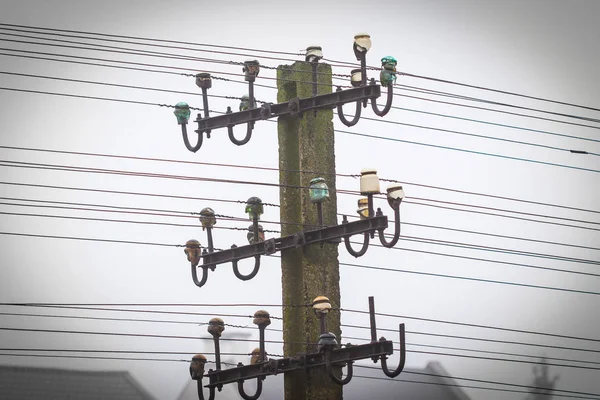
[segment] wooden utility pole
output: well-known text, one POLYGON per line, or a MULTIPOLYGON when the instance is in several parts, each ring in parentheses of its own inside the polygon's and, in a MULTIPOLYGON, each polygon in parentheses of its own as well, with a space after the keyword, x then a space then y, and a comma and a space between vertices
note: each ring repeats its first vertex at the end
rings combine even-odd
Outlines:
MULTIPOLYGON (((317 223, 317 207, 310 202, 308 187, 311 179, 322 176, 330 188, 330 199, 323 204, 323 220, 325 225, 337 225, 333 110, 322 109, 298 115, 280 117, 278 122, 280 185, 280 215, 283 236, 292 234, 317 223), (287 186, 303 187, 293 189, 287 186)), ((296 249, 282 251, 282 305, 308 305, 319 295, 327 296, 335 309, 340 307, 338 250, 335 244, 324 243, 311 245, 296 249)), ((289 358, 299 353, 313 352, 320 334, 319 323, 311 307, 285 307, 283 311, 283 327, 284 355, 289 358)), ((317 369, 310 372, 301 370, 285 374, 285 400, 342 400, 342 388, 331 380, 324 370, 317 369)), ((279 66, 277 71, 278 103, 285 102, 295 98, 307 98, 313 96, 312 73, 312 64, 307 62, 296 62, 292 65, 279 66)), ((318 64, 318 94, 330 93, 332 85, 331 67, 326 64, 318 64)), ((327 318, 327 330, 335 334, 339 343, 341 339, 340 313, 333 310, 327 318)))

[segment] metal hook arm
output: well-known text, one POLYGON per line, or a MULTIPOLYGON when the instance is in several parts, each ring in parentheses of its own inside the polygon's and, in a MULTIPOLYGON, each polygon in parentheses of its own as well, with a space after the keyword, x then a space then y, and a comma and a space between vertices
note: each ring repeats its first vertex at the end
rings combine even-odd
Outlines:
POLYGON ((260 396, 262 392, 262 382, 261 378, 257 378, 257 385, 256 392, 254 395, 250 396, 245 393, 244 388, 244 380, 238 381, 238 391, 241 397, 246 400, 257 400, 260 396))
POLYGON ((196 132, 198 135, 198 140, 196 145, 194 146, 193 147, 189 141, 187 131, 187 124, 181 124, 182 134, 184 142, 185 145, 188 150, 195 153, 199 150, 202 145, 203 139, 203 132, 196 132))
MULTIPOLYGON (((371 98, 371 104, 373 112, 377 115, 381 117, 385 116, 389 111, 391 109, 393 98, 393 84, 391 84, 387 86, 387 96, 386 103, 382 111, 379 109, 375 98, 371 98)), ((371 84, 375 84, 374 78, 373 80, 372 78, 371 84)))
MULTIPOLYGON (((365 254, 368 248, 369 243, 370 239, 369 240, 370 233, 365 231, 364 235, 363 244, 360 250, 358 251, 353 250, 353 249, 350 242, 350 236, 345 236, 344 239, 345 246, 348 252, 349 253, 355 257, 359 257, 365 254)), ((344 224, 348 223, 347 217, 348 216, 344 215, 342 220, 342 224, 344 224)))
POLYGON ((195 284, 199 287, 201 287, 206 283, 208 275, 208 269, 211 267, 203 266, 200 267, 203 269, 202 276, 202 277, 200 281, 198 279, 197 272, 197 268, 193 264, 191 268, 192 273, 192 277, 195 284))
POLYGON ((346 118, 344 114, 342 105, 338 105, 337 108, 337 113, 340 120, 343 124, 349 127, 353 126, 357 124, 361 116, 361 102, 360 100, 356 102, 356 107, 354 117, 350 120, 346 119, 346 118))
MULTIPOLYGON (((198 399, 201 400, 205 400, 203 392, 202 380, 197 380, 198 395, 198 399)), ((209 396, 208 400, 214 400, 215 396, 215 387, 210 387, 209 390, 209 396)))
POLYGON ((355 257, 359 257, 365 254, 368 248, 370 239, 369 236, 370 236, 368 232, 365 232, 364 235, 363 244, 360 250, 358 251, 354 251, 351 245, 349 236, 344 237, 344 241, 346 249, 347 249, 348 253, 355 257))
POLYGON ((342 379, 336 376, 332 369, 331 354, 331 350, 325 350, 325 364, 327 373, 334 382, 340 385, 345 385, 350 382, 353 376, 353 361, 347 361, 347 371, 346 376, 342 379))
MULTIPOLYGON (((394 235, 391 241, 389 243, 385 238, 385 234, 383 229, 378 231, 380 241, 382 245, 388 248, 392 248, 398 242, 400 235, 400 221, 399 204, 393 206, 394 212, 395 223, 394 224, 394 235)), ((379 215, 379 209, 378 212, 379 215)))
POLYGON ((252 133, 254 125, 254 122, 249 122, 248 124, 247 122, 247 127, 246 136, 241 140, 236 139, 233 132, 233 127, 229 126, 227 127, 228 131, 228 135, 231 142, 239 146, 246 144, 251 138, 252 133))
MULTIPOLYGON (((400 360, 399 365, 394 371, 390 371, 387 366, 387 358, 385 355, 381 357, 381 366, 384 373, 387 377, 393 378, 399 375, 402 371, 404 367, 405 363, 405 358, 406 354, 405 347, 405 327, 402 322, 399 326, 400 348, 400 360)), ((381 339, 385 340, 384 338, 381 339)))
POLYGON ((233 260, 232 262, 233 266, 233 271, 236 277, 241 280, 249 280, 251 279, 258 273, 260 265, 260 255, 256 255, 255 258, 255 263, 254 268, 251 273, 247 274, 249 275, 244 275, 239 272, 238 266, 238 262, 237 260, 233 260))

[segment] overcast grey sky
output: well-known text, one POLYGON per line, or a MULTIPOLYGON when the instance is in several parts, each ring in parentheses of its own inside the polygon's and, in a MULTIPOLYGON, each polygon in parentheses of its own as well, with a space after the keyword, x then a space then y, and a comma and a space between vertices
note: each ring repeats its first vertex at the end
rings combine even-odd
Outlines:
MULTIPOLYGON (((373 248, 356 261, 340 247, 340 262, 597 292, 600 278, 415 252, 421 250, 598 274, 600 238, 598 214, 424 188, 417 183, 599 211, 600 195, 598 157, 388 123, 396 121, 600 154, 598 129, 395 96, 393 109, 386 117, 360 121, 353 129, 334 121, 339 130, 583 168, 574 169, 336 132, 336 172, 356 175, 364 167, 377 168, 380 177, 401 180, 408 196, 506 209, 592 222, 529 218, 581 226, 576 228, 470 213, 406 203, 402 205, 403 239, 393 250, 373 248), (445 246, 407 240, 412 236, 584 259, 585 263, 445 246), (412 225, 431 225, 589 247, 585 248, 486 236, 412 225), (530 128, 526 131, 415 112, 408 109, 530 128), (536 130, 596 140, 577 139, 531 131, 536 130)), ((355 63, 351 42, 355 33, 369 32, 373 45, 366 59, 375 66, 383 55, 397 57, 399 71, 511 91, 599 108, 600 82, 597 77, 600 3, 596 1, 460 1, 280 2, 130 1, 0 1, 0 23, 15 24, 299 53, 309 45, 321 45, 326 58, 355 63)), ((171 246, 147 246, 1 235, 0 302, 113 303, 281 303, 279 260, 265 260, 257 277, 247 282, 238 281, 227 264, 218 267, 202 290, 193 285, 182 248, 171 246)), ((239 147, 229 142, 225 130, 215 131, 196 154, 186 151, 171 108, 1 90, 0 145, 192 161, 278 167, 276 123, 258 122, 251 142, 239 147)), ((341 266, 342 308, 366 309, 368 295, 376 295, 377 310, 381 312, 599 339, 598 295, 531 288, 341 266)), ((196 225, 192 227, 105 222, 1 214, 2 232, 81 237, 178 245, 193 237, 207 242, 196 219, 1 205, 1 212, 149 221, 196 225)), ((2 165, 2 182, 74 187, 180 196, 243 200, 255 195, 270 203, 279 203, 278 188, 271 187, 22 168, 2 165)), ((596 353, 406 334, 409 344, 439 345, 600 362, 598 342, 554 338, 405 319, 379 318, 378 327, 393 328, 403 320, 409 331, 467 336, 590 349, 596 353)), ((0 148, 1 160, 277 183, 278 172, 186 164, 56 154, 0 148)), ((22 58, 1 55, 0 71, 199 92, 191 77, 22 58)), ((184 352, 212 352, 212 346, 200 340, 139 338, 1 331, 2 348, 97 349, 184 352)), ((1 184, 1 197, 197 212, 208 205, 223 215, 244 217, 243 204, 55 189, 1 184)), ((154 362, 46 359, 0 356, 0 363, 74 368, 128 370, 159 399, 174 400, 189 379, 186 362, 154 362)), ((181 100, 200 108, 201 97, 0 74, 0 87, 86 95, 173 105, 181 100)), ((98 321, 2 315, 2 327, 138 333, 207 337, 204 325, 98 321)), ((430 360, 438 360, 451 375, 530 385, 531 364, 409 353, 407 365, 421 368, 430 360)), ((188 68, 192 71, 214 71, 213 76, 239 80, 240 66, 23 44, 0 28, 0 47, 188 68)), ((599 112, 399 76, 398 83, 562 113, 600 118, 599 112)), ((161 315, 4 307, 0 311, 207 322, 210 316, 161 315)), ((600 393, 597 370, 552 367, 551 373, 560 373, 559 389, 600 393)), ((211 53, 216 48, 188 46, 210 51, 147 49, 237 62, 255 58, 268 67, 292 62, 265 58, 274 54, 225 49, 243 56, 211 53)), ((224 314, 253 314, 254 308, 151 307, 162 310, 224 314)), ((221 229, 214 232, 216 247, 245 244, 245 232, 221 229)), ((248 91, 243 84, 214 80, 210 94, 239 97, 248 91)), ((522 399, 524 395, 467 389, 472 399, 522 399)), ((355 216, 356 196, 338 195, 338 212, 355 216)), ((502 107, 506 110, 599 127, 597 123, 502 107)), ((397 90, 402 94, 485 107, 489 105, 397 90)), ((238 101, 212 97, 210 109, 237 108, 238 101)), ((343 324, 368 325, 365 315, 342 314, 343 324)), ((276 102, 276 90, 257 86, 257 99, 276 102)), ((337 189, 358 190, 358 180, 338 176, 337 189)), ((256 83, 275 86, 274 71, 263 68, 256 83)), ((343 335, 368 339, 366 330, 342 328, 343 335)), ((265 206, 264 220, 278 221, 279 208, 265 206)), ((217 227, 247 227, 247 222, 219 221, 217 227)), ((250 319, 223 317, 230 324, 251 325, 250 319)), ((224 336, 247 333, 245 329, 228 328, 224 336)), ((234 351, 246 352, 256 346, 242 343, 234 351)), ((267 351, 280 355, 281 346, 269 345, 267 351)), ((281 339, 279 332, 270 331, 267 339, 281 339)), ((347 74, 350 69, 333 67, 334 73, 347 74)), ((431 348, 409 346, 409 350, 437 351, 431 348)), ((282 311, 273 306, 267 310, 279 317, 282 311)), ((188 355, 175 354, 166 358, 189 359, 188 355)))

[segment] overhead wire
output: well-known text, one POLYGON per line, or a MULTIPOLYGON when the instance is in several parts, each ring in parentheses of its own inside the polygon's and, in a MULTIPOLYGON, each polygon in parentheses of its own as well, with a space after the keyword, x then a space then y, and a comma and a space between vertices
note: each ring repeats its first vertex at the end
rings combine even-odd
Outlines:
MULTIPOLYGON (((269 182, 240 180, 194 176, 176 175, 134 171, 116 170, 101 168, 83 167, 68 165, 37 163, 18 161, 0 160, 0 167, 29 168, 45 170, 118 175, 151 178, 157 178, 206 182, 252 185, 289 188, 298 189, 308 189, 308 186, 301 186, 269 182)), ((546 221, 509 215, 493 213, 476 210, 470 210, 439 205, 405 200, 405 203, 451 210, 455 211, 476 213, 481 215, 485 215, 526 221, 587 230, 600 231, 600 228, 596 228, 578 225, 566 224, 553 221, 546 221)), ((353 194, 358 195, 360 192, 353 190, 347 190, 337 189, 337 194, 353 194)), ((468 207, 489 209, 488 207, 473 205, 468 205, 468 207)), ((426 200, 444 203, 449 203, 449 202, 427 199, 426 200)), ((496 209, 509 213, 513 210, 500 209, 496 209)), ((566 219, 561 217, 544 216, 549 218, 566 219)), ((598 224, 597 222, 589 221, 584 222, 594 224, 598 224)), ((457 204, 461 205, 461 203, 450 203, 451 204, 457 204)))
MULTIPOLYGON (((137 215, 145 215, 165 217, 175 217, 196 218, 193 213, 183 211, 173 210, 153 209, 134 207, 124 207, 111 205, 55 201, 6 197, 0 197, 0 200, 4 200, 39 203, 61 204, 61 206, 18 203, 10 203, 0 202, 1 205, 64 209, 70 210, 100 212, 123 213, 137 215), (100 208, 82 208, 78 206, 83 206, 102 207, 100 208)), ((528 252, 520 250, 479 245, 478 244, 450 241, 419 237, 402 235, 402 241, 412 241, 422 243, 464 248, 539 258, 551 259, 569 262, 589 264, 600 264, 600 261, 561 256, 552 254, 528 252)), ((224 216, 215 214, 216 220, 240 221, 246 221, 246 218, 242 218, 230 216, 224 216)), ((262 224, 268 224, 304 226, 302 223, 296 223, 262 220, 262 224)), ((243 201, 236 201, 242 204, 243 201)), ((277 205, 267 203, 267 205, 277 205)))
MULTIPOLYGON (((598 173, 600 170, 569 165, 542 161, 519 157, 510 156, 465 149, 430 144, 380 136, 369 135, 365 134, 340 130, 335 130, 335 132, 359 136, 388 140, 437 148, 465 152, 475 154, 502 158, 507 159, 534 163, 551 166, 573 169, 598 173)), ((104 97, 80 95, 43 91, 3 87, 0 87, 1 90, 29 93, 53 95, 80 98, 109 101, 115 101, 134 104, 144 105, 148 105, 174 108, 175 106, 166 104, 152 103, 130 100, 108 98, 104 97)), ((567 150, 571 153, 579 153, 579 150, 567 150)), ((190 109, 201 110, 196 107, 190 107, 190 109)), ((596 153, 591 154, 596 156, 596 153)))
MULTIPOLYGON (((493 125, 536 132, 566 137, 575 139, 586 140, 596 142, 600 142, 600 140, 589 138, 563 134, 558 133, 527 128, 510 125, 500 124, 491 122, 458 117, 442 114, 438 114, 424 111, 392 106, 393 109, 417 112, 445 117, 459 119, 493 125)), ((30 56, 0 53, 0 55, 46 60, 50 61, 65 62, 87 65, 133 70, 147 72, 163 73, 168 74, 188 76, 193 76, 193 74, 178 73, 174 72, 139 68, 101 64, 95 63, 81 62, 70 60, 63 60, 52 58, 30 56)), ((212 79, 216 79, 243 84, 247 83, 243 81, 239 81, 213 76, 212 79)), ((263 85, 255 83, 255 86, 263 87, 273 89, 277 89, 273 86, 263 85)), ((434 101, 436 100, 418 98, 422 100, 427 100, 434 101)), ((500 110, 491 110, 495 112, 500 110)), ((460 106, 460 104, 456 104, 455 105, 460 106)))
MULTIPOLYGON (((398 269, 347 263, 339 263, 340 266, 346 266, 354 268, 359 268, 399 273, 414 274, 433 277, 453 279, 483 283, 487 283, 520 287, 558 291, 568 293, 592 295, 600 295, 600 292, 541 285, 528 284, 524 283, 505 281, 444 274, 433 273, 398 269)), ((0 235, 30 237, 71 240, 76 240, 100 242, 129 244, 146 245, 154 245, 168 247, 186 247, 182 244, 171 244, 151 242, 141 242, 118 240, 72 236, 48 235, 27 233, 0 231, 0 235)))
MULTIPOLYGON (((128 313, 156 314, 196 316, 213 316, 249 319, 255 317, 250 314, 236 314, 224 313, 213 309, 218 308, 258 307, 265 308, 271 307, 282 308, 312 308, 312 304, 302 305, 290 305, 247 303, 165 303, 60 303, 28 302, 10 303, 2 302, 0 306, 9 307, 44 308, 55 309, 68 309, 82 311, 94 311, 128 313), (125 307, 196 307, 211 308, 211 313, 184 311, 172 311, 143 308, 121 308, 125 307)), ((538 336, 545 336, 554 338, 598 342, 600 339, 569 335, 564 335, 546 332, 515 329, 495 326, 417 317, 386 313, 375 312, 376 317, 397 318, 423 321, 475 328, 494 330, 538 336)), ((8 313, 4 312, 0 315, 6 315, 42 317, 71 318, 72 316, 41 314, 34 314, 8 313)), ((365 314, 369 314, 368 311, 343 308, 338 308, 331 311, 365 314)), ((172 320, 153 320, 123 319, 124 321, 137 322, 149 322, 164 323, 172 322, 172 320)), ((456 336, 442 335, 442 337, 476 340, 486 340, 481 338, 474 338, 466 336, 456 336)), ((369 327, 341 323, 342 327, 356 328, 369 331, 369 327)), ((583 348, 559 347, 556 349, 600 352, 583 348)), ((515 344, 529 346, 529 342, 509 341, 511 342, 501 341, 500 343, 515 344)), ((396 333, 398 329, 392 329, 379 327, 377 330, 396 333)), ((185 321, 182 323, 199 325, 199 321, 185 321)), ((431 333, 410 331, 407 333, 428 335, 431 333)), ((99 318, 86 316, 76 317, 84 319, 97 319, 99 318)), ((596 364, 600 363, 577 360, 573 362, 582 362, 596 364)), ((276 320, 282 320, 282 317, 270 316, 276 320)), ((237 326, 238 327, 252 329, 252 326, 237 326)), ((369 340, 364 338, 352 338, 358 340, 369 340)), ((282 331, 279 329, 268 328, 271 330, 282 331)), ((538 343, 542 348, 547 346, 538 343)), ((456 348, 462 350, 469 350, 462 348, 456 348)), ((468 351, 480 351, 472 349, 468 351)))
MULTIPOLYGON (((161 52, 154 52, 146 50, 139 52, 135 52, 129 51, 135 49, 129 49, 116 46, 110 46, 86 43, 88 45, 98 46, 103 48, 99 49, 76 46, 61 45, 54 42, 62 42, 80 44, 76 42, 57 39, 50 39, 34 37, 23 35, 9 34, 7 35, 19 36, 27 38, 33 38, 53 41, 53 43, 43 43, 4 39, 0 38, 0 41, 5 41, 29 44, 52 46, 89 50, 116 52, 123 54, 136 55, 140 55, 156 57, 171 58, 225 64, 235 64, 237 63, 229 60, 220 60, 208 58, 201 58, 161 52)), ((586 120, 596 122, 600 122, 600 120, 586 117, 576 116, 568 114, 559 113, 502 103, 479 99, 464 96, 450 95, 466 100, 485 102, 489 104, 499 105, 507 107, 514 107, 522 109, 573 118, 586 120)), ((430 93, 440 95, 447 95, 440 92, 431 91, 430 93)), ((274 69, 276 67, 263 66, 263 68, 270 68, 274 69)), ((519 143, 533 145, 524 141, 519 143)), ((329 84, 316 83, 322 85, 327 85, 329 84)), ((554 121, 557 122, 565 122, 563 121, 554 121)), ((7 34, 1 32, 0 34, 7 34)))
MULTIPOLYGON (((492 112, 538 120, 568 125, 594 129, 600 129, 600 127, 568 121, 564 121, 550 118, 525 114, 504 110, 500 110, 487 107, 478 106, 472 105, 432 99, 409 95, 400 93, 393 93, 394 96, 409 98, 419 100, 426 101, 455 106, 479 110, 492 112)), ((406 91, 416 91, 413 89, 402 89, 406 91)), ((420 93, 430 94, 429 92, 417 91, 420 93)))
MULTIPOLYGON (((145 161, 151 161, 189 165, 200 165, 222 167, 246 169, 252 169, 277 172, 286 172, 321 175, 333 175, 348 178, 359 178, 361 175, 342 173, 334 173, 323 171, 299 170, 294 170, 263 166, 195 161, 179 160, 162 158, 100 153, 90 152, 72 151, 53 149, 36 148, 17 146, 0 145, 0 149, 37 152, 95 157, 145 161)), ((539 205, 600 214, 600 210, 587 209, 545 202, 534 201, 512 197, 504 196, 468 191, 445 187, 393 179, 384 178, 380 178, 381 181, 396 183, 400 183, 414 186, 459 193, 517 202, 528 204, 539 205)), ((553 217, 555 216, 542 215, 548 217, 553 217)), ((421 200, 432 200, 430 199, 418 199, 421 200)))
MULTIPOLYGON (((120 360, 127 361, 140 361, 173 362, 185 362, 189 364, 190 360, 182 359, 149 358, 147 357, 142 358, 130 357, 87 356, 77 355, 34 354, 1 353, 0 356, 28 357, 55 358, 80 359, 111 360, 116 361, 120 360)), ((529 393, 529 392, 506 389, 471 386, 433 382, 416 381, 401 379, 397 379, 393 380, 388 378, 370 377, 368 376, 354 375, 354 377, 368 379, 377 379, 393 381, 398 381, 422 384, 433 384, 441 386, 456 386, 462 388, 468 388, 501 391, 506 392, 529 393)), ((595 399, 595 397, 585 397, 569 395, 562 395, 557 393, 553 396, 560 397, 586 399, 595 399)), ((221 364, 234 366, 238 364, 221 361, 221 364)), ((207 363, 215 363, 215 361, 207 361, 207 363)))
MULTIPOLYGON (((70 186, 47 185, 16 182, 10 182, 0 181, 0 185, 6 185, 26 187, 80 191, 87 192, 113 194, 167 198, 188 200, 217 201, 229 203, 245 203, 245 201, 238 200, 216 199, 202 197, 184 196, 180 196, 169 194, 149 193, 111 190, 92 188, 86 188, 70 186)), ((523 241, 567 247, 579 248, 590 250, 600 250, 600 247, 595 247, 569 243, 543 240, 516 236, 496 234, 492 233, 454 228, 442 226, 416 223, 404 221, 401 224, 431 229, 448 230, 448 231, 464 233, 506 239, 523 241)), ((271 204, 273 206, 279 207, 279 205, 271 204)))
MULTIPOLYGON (((414 249, 399 247, 395 247, 394 250, 407 251, 463 259, 527 268, 580 275, 600 277, 600 273, 595 273, 528 264, 497 260, 453 254, 414 249)), ((31 217, 56 218, 60 219, 102 222, 123 223, 164 226, 169 226, 197 228, 198 224, 186 224, 152 221, 146 221, 119 219, 84 217, 46 214, 28 213, 12 212, 0 211, 0 215, 5 215, 31 217)), ((569 261, 579 263, 600 264, 600 262, 591 260, 560 258, 552 258, 563 261, 569 261)), ((246 231, 248 228, 230 227, 212 227, 216 229, 241 230, 246 231)), ((6 203, 0 202, 0 205, 6 205, 21 206, 17 203, 6 203)), ((280 233, 280 231, 267 229, 263 232, 270 233, 280 233)), ((246 219, 229 217, 228 220, 244 221, 246 219)), ((263 221, 263 223, 273 223, 285 225, 287 223, 282 223, 267 221, 263 221)), ((438 244, 434 241, 425 238, 425 242, 438 244)), ((77 210, 77 208, 69 207, 58 207, 72 210, 77 210)), ((470 244, 468 248, 473 249, 477 247, 471 245, 470 244)), ((414 239, 408 238, 402 240, 415 241, 414 239)), ((382 245, 372 244, 372 246, 383 247, 382 245)), ((455 244, 444 244, 457 247, 455 244)), ((424 240, 416 240, 420 243, 424 240)), ((58 206, 45 206, 48 207, 56 207, 58 206)), ((90 210, 93 211, 103 211, 101 210, 90 210)), ((181 217, 180 214, 175 216, 181 217)), ((150 213, 142 213, 146 215, 150 213)), ((126 212, 131 214, 131 211, 126 212)), ((543 258, 550 258, 547 256, 543 258)))
POLYGON ((467 101, 485 103, 487 104, 536 112, 582 120, 591 122, 600 123, 600 119, 570 114, 561 113, 529 107, 489 100, 485 99, 462 95, 436 90, 420 88, 418 87, 400 84, 396 84, 394 85, 400 89, 409 90, 415 90, 422 93, 426 93, 438 96, 448 97, 467 101))
POLYGON ((568 293, 593 295, 595 296, 600 295, 600 292, 585 290, 571 289, 567 288, 532 284, 518 282, 504 281, 489 279, 455 275, 409 270, 386 267, 348 263, 344 263, 340 262, 339 265, 346 267, 356 268, 407 274, 420 275, 448 279, 453 279, 473 282, 495 284, 529 288, 550 290, 568 293))
MULTIPOLYGON (((225 60, 221 60, 206 58, 202 58, 187 56, 183 56, 176 54, 144 51, 139 53, 124 50, 131 50, 131 49, 116 47, 118 46, 106 46, 94 44, 96 46, 102 46, 106 48, 122 49, 120 51, 116 50, 110 50, 61 45, 54 43, 45 43, 21 41, 13 41, 16 42, 21 42, 27 44, 45 45, 90 50, 117 52, 124 54, 135 55, 143 55, 147 56, 171 58, 207 62, 215 62, 221 64, 236 64, 236 62, 225 60)), ((463 96, 467 100, 475 100, 498 105, 509 106, 541 112, 566 116, 572 118, 588 120, 598 122, 600 121, 595 119, 567 114, 563 114, 542 110, 528 108, 502 103, 494 102, 486 100, 470 98, 466 98, 466 96, 452 95, 454 97, 462 98, 463 96)), ((565 121, 546 119, 550 121, 562 123, 570 123, 565 121)), ((276 67, 268 66, 264 65, 263 68, 277 69, 276 67)), ((323 85, 330 86, 329 84, 319 83, 318 81, 317 85, 323 85)), ((0 41, 12 41, 7 39, 0 39, 0 41)), ((436 94, 435 91, 429 91, 430 94, 436 94)), ((534 118, 543 119, 545 118, 529 116, 534 118)), ((593 126, 583 125, 591 128, 595 128, 593 126)), ((64 42, 77 43, 77 42, 64 41, 64 42)), ((13 49, 3 49, 13 51, 13 49)), ((271 78, 267 77, 267 79, 274 79, 276 78, 271 78)), ((57 42, 62 40, 53 40, 57 42)), ((211 73, 215 71, 207 71, 211 73)), ((91 45, 93 44, 85 43, 91 45)))
POLYGON ((477 119, 456 116, 454 115, 445 114, 421 110, 410 108, 394 106, 392 104, 391 109, 424 114, 439 117, 459 120, 500 127, 544 134, 567 138, 600 143, 599 139, 585 137, 572 135, 550 131, 530 128, 509 124, 505 124, 494 122, 477 119))
POLYGON ((558 167, 590 172, 599 173, 600 170, 563 164, 537 160, 527 158, 511 156, 468 149, 425 143, 395 138, 381 136, 341 130, 334 130, 334 132, 355 136, 364 137, 374 139, 403 143, 434 148, 446 150, 458 151, 459 152, 505 159, 508 160, 518 161, 537 164, 541 165, 558 167))
MULTIPOLYGON (((383 123, 404 126, 414 128, 429 130, 447 133, 484 139, 488 140, 492 140, 521 145, 535 147, 563 152, 568 152, 572 153, 574 150, 566 148, 524 141, 479 134, 471 133, 449 129, 403 122, 384 119, 377 119, 369 117, 361 116, 361 119, 375 121, 383 123)), ((595 156, 600 156, 600 153, 584 151, 587 154, 595 156)), ((583 151, 585 150, 575 150, 577 151, 583 151)))
POLYGON ((454 81, 441 79, 432 77, 428 77, 405 72, 401 72, 401 75, 404 76, 432 81, 454 85, 466 87, 509 95, 514 96, 521 97, 547 102, 564 105, 586 109, 594 111, 600 111, 600 109, 598 108, 566 102, 559 101, 512 92, 489 88, 481 86, 467 84, 454 81))
MULTIPOLYGON (((456 258, 513 266, 541 270, 587 276, 600 277, 600 273, 596 273, 549 267, 520 263, 459 255, 407 248, 395 247, 396 250, 405 251, 456 258)), ((5 215, 27 217, 35 217, 52 218, 72 220, 136 224, 147 225, 168 226, 194 228, 198 228, 198 225, 192 224, 184 224, 161 222, 100 218, 84 217, 44 214, 22 213, 0 211, 0 215, 5 215)), ((249 228, 231 227, 222 227, 216 226, 212 229, 219 229, 247 231, 249 228)), ((281 231, 265 229, 264 233, 279 233, 281 231)), ((382 245, 372 244, 377 247, 383 247, 382 245)))
MULTIPOLYGON (((30 328, 0 327, 0 331, 12 331, 38 333, 58 333, 88 335, 97 335, 148 338, 173 339, 190 339, 197 340, 210 341, 213 339, 208 337, 155 334, 129 333, 119 332, 91 331, 67 330, 30 328)), ((519 360, 467 355, 415 350, 409 350, 408 353, 425 354, 432 354, 465 358, 522 363, 532 364, 536 362, 519 360)), ((543 364, 550 366, 558 366, 592 370, 600 370, 600 368, 587 366, 578 365, 558 364, 543 362, 543 364)), ((278 340, 265 340, 265 343, 281 344, 286 343, 295 343, 309 345, 316 345, 316 343, 308 342, 286 342, 278 340)), ((224 341, 243 342, 255 342, 255 339, 233 338, 222 337, 220 340, 224 341)), ((414 334, 441 336, 455 338, 460 336, 452 335, 448 335, 432 334, 421 332, 408 332, 414 334)), ((497 340, 467 337, 467 339, 488 341, 491 342, 499 342, 497 340)), ((555 348, 565 348, 559 346, 541 345, 536 345, 542 347, 555 348)), ((578 350, 588 352, 600 352, 592 350, 571 348, 571 350, 578 350)), ((525 345, 536 346, 535 344, 527 344, 525 345)), ((517 341, 512 343, 520 344, 517 341)))
MULTIPOLYGON (((436 148, 463 152, 512 160, 534 163, 543 165, 559 167, 584 171, 600 173, 600 170, 569 165, 542 161, 524 158, 484 152, 459 148, 431 144, 386 137, 366 134, 341 130, 333 130, 336 132, 351 135, 398 142, 436 148)), ((31 90, 14 88, 0 87, 0 90, 4 90, 27 93, 54 95, 78 98, 92 99, 96 100, 113 101, 136 104, 175 108, 174 105, 144 102, 131 100, 118 99, 94 96, 78 95, 44 91, 31 90)), ((189 109, 200 110, 199 108, 191 107, 189 109)))
MULTIPOLYGON (((529 385, 525 385, 480 379, 467 378, 447 375, 413 371, 403 371, 403 374, 411 374, 415 375, 435 377, 481 383, 521 388, 525 389, 542 390, 548 390, 548 388, 529 385)), ((591 396, 600 396, 599 394, 577 391, 556 389, 552 389, 552 394, 558 396, 562 396, 561 393, 591 396)), ((353 367, 379 370, 379 367, 357 364, 353 367)), ((523 393, 533 393, 546 394, 546 392, 532 392, 531 390, 523 393)))
MULTIPOLYGON (((39 34, 46 32, 53 32, 52 35, 60 35, 55 32, 84 34, 96 37, 142 40, 146 41, 145 45, 153 46, 156 43, 167 43, 180 45, 230 49, 246 51, 250 51, 291 56, 303 56, 304 54, 300 52, 289 52, 233 46, 226 46, 207 43, 200 43, 185 41, 168 40, 156 38, 147 38, 136 36, 119 35, 104 33, 84 31, 59 29, 44 27, 1 23, 2 29, 9 30, 16 28, 34 29, 41 32, 36 32, 39 34)), ((520 97, 547 102, 575 107, 596 111, 600 111, 600 109, 583 105, 559 101, 507 91, 462 83, 454 81, 419 75, 401 71, 398 73, 402 76, 466 87, 520 97)), ((359 66, 356 62, 352 62, 338 61, 324 58, 338 64, 337 66, 352 68, 359 66)), ((380 67, 369 66, 368 68, 374 70, 380 70, 380 67)), ((185 48, 193 51, 193 48, 185 48)))

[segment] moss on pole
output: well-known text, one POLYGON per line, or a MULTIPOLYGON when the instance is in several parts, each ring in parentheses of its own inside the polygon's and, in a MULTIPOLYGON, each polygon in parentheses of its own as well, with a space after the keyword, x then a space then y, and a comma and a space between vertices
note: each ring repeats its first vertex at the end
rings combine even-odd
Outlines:
MULTIPOLYGON (((317 211, 315 205, 311 203, 308 189, 289 188, 291 186, 308 187, 311 179, 320 176, 324 178, 330 190, 330 200, 323 203, 323 216, 325 225, 337 224, 337 215, 333 115, 333 110, 320 110, 316 112, 310 111, 302 115, 279 117, 278 125, 280 183, 288 186, 280 188, 280 220, 291 224, 282 224, 282 235, 289 235, 308 226, 317 224, 317 211)), ((339 269, 337 244, 311 244, 299 249, 282 251, 282 305, 298 305, 311 304, 314 298, 321 295, 327 296, 334 308, 340 308, 339 269)), ((310 307, 284 307, 283 326, 284 352, 286 357, 315 350, 315 345, 320 333, 318 320, 310 307)), ((342 400, 342 389, 329 378, 324 370, 317 369, 308 373, 301 371, 285 374, 285 400, 342 400)), ((312 96, 312 65, 306 62, 297 62, 292 65, 279 66, 277 72, 278 102, 284 102, 296 97, 305 98, 312 96)), ((332 86, 331 67, 326 64, 318 64, 318 94, 330 93, 332 86)), ((333 310, 327 318, 327 330, 334 333, 341 343, 340 314, 333 310)))

